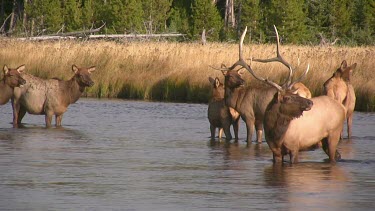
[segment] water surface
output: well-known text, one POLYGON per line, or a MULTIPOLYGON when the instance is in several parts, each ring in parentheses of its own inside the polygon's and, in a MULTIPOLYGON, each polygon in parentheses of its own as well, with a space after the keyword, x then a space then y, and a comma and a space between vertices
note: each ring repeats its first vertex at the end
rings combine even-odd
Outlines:
POLYGON ((44 116, 25 115, 23 128, 13 129, 11 124, 12 116, 10 103, 0 107, 0 204, 1 210, 250 210, 254 209, 303 210, 372 210, 375 204, 375 113, 355 113, 353 133, 354 137, 350 140, 343 140, 338 147, 344 160, 334 165, 325 162, 327 157, 321 149, 300 153, 300 164, 292 165, 276 166, 272 164, 272 155, 266 143, 248 145, 244 142, 246 135, 243 121, 241 122, 240 135, 241 140, 237 143, 229 143, 209 140, 209 124, 207 118, 207 105, 109 100, 80 99, 76 104, 71 105, 63 117, 63 128, 44 129, 44 116))

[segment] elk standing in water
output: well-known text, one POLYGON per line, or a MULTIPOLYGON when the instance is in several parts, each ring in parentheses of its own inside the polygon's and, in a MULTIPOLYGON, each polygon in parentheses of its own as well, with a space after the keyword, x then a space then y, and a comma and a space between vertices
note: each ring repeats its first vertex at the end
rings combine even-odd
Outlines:
POLYGON ((2 81, 0 81, 0 91, 1 89, 0 96, 0 105, 4 105, 5 104, 10 100, 14 93, 14 89, 15 87, 19 87, 25 84, 27 82, 21 77, 21 73, 24 71, 25 67, 26 66, 22 65, 16 68, 9 68, 5 65, 3 69, 3 73, 4 73, 2 81))
POLYGON ((229 108, 225 105, 224 96, 224 86, 217 77, 214 79, 209 76, 209 80, 212 86, 212 96, 208 105, 208 117, 210 124, 211 137, 212 141, 215 137, 216 128, 219 128, 219 138, 221 139, 223 129, 227 140, 231 140, 232 138, 230 130, 230 127, 233 123, 233 127, 235 135, 235 140, 238 140, 239 116, 239 114, 233 109, 229 108))
POLYGON ((348 66, 346 60, 344 60, 339 68, 335 72, 332 77, 327 80, 324 84, 324 93, 328 96, 336 100, 344 105, 346 109, 347 128, 348 138, 351 138, 352 132, 352 122, 355 105, 356 98, 354 88, 350 82, 351 74, 352 76, 352 71, 356 68, 357 64, 355 62, 352 66, 348 66))
MULTIPOLYGON (((257 79, 270 85, 277 90, 267 108, 264 115, 264 125, 266 141, 273 153, 273 161, 278 163, 283 161, 284 155, 289 154, 291 163, 297 163, 299 151, 307 150, 318 143, 322 141, 323 149, 329 157, 331 162, 335 162, 341 156, 335 151, 338 144, 342 127, 342 122, 345 117, 345 109, 343 105, 327 96, 321 96, 309 99, 298 96, 292 88, 294 84, 300 81, 307 74, 309 67, 300 78, 292 83, 292 76, 293 70, 289 66, 289 76, 285 84, 281 86, 267 79, 257 76, 250 66, 244 60, 242 56, 242 49, 243 41, 247 30, 247 26, 241 37, 239 47, 239 60, 226 71, 232 70, 238 66, 246 69, 257 79)), ((278 43, 279 45, 279 39, 276 27, 274 26, 278 43)), ((282 57, 278 55, 277 59, 282 60, 282 57)), ((268 61, 273 61, 276 59, 271 59, 268 61)))
POLYGON ((52 115, 56 115, 56 126, 61 126, 62 117, 70 104, 74 103, 78 100, 85 89, 85 87, 91 87, 94 83, 89 75, 95 70, 95 66, 88 68, 79 68, 73 64, 72 68, 74 75, 70 80, 66 81, 55 79, 43 79, 27 74, 23 75, 27 82, 22 88, 15 88, 14 93, 14 97, 12 98, 13 114, 13 126, 16 127, 20 124, 26 112, 38 115, 45 115, 45 119, 46 127, 51 127, 52 115))

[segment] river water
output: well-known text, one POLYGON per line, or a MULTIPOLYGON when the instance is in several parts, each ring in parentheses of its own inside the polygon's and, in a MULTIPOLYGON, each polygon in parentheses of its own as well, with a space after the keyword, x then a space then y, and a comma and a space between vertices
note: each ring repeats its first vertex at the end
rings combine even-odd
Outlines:
POLYGON ((25 115, 23 128, 13 129, 11 124, 12 116, 10 103, 0 107, 0 210, 251 210, 255 209, 288 210, 373 210, 375 205, 375 113, 355 113, 353 133, 354 137, 350 140, 342 140, 339 147, 343 160, 334 165, 326 162, 327 157, 321 149, 300 153, 300 163, 295 165, 274 166, 272 162, 272 154, 265 142, 261 144, 252 143, 248 145, 244 142, 246 135, 244 123, 241 122, 239 143, 228 143, 209 140, 209 124, 207 118, 207 105, 109 100, 81 99, 75 104, 71 105, 63 117, 63 128, 44 129, 44 116, 25 115))

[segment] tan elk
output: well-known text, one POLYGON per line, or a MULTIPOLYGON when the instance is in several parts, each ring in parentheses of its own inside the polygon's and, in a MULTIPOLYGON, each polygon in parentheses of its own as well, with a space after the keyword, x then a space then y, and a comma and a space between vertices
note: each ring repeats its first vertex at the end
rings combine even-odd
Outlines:
POLYGON ((348 138, 351 138, 352 134, 352 127, 353 113, 354 111, 356 98, 354 88, 350 82, 352 71, 356 68, 357 64, 355 62, 352 66, 348 66, 346 60, 343 60, 340 67, 334 72, 333 76, 328 79, 324 84, 324 94, 336 100, 344 105, 347 111, 346 115, 347 125, 347 130, 348 138))
POLYGON ((219 128, 219 138, 221 140, 223 129, 227 140, 231 140, 232 138, 230 130, 230 127, 233 123, 233 127, 235 135, 235 140, 238 140, 239 116, 239 114, 233 109, 229 108, 225 105, 224 96, 224 86, 217 77, 214 79, 209 76, 209 80, 212 86, 212 96, 209 102, 208 107, 208 118, 210 123, 211 139, 213 140, 215 137, 216 128, 219 128))
POLYGON ((4 105, 5 104, 10 100, 14 93, 14 89, 15 87, 19 87, 25 84, 26 82, 22 77, 21 75, 25 68, 24 64, 16 68, 9 68, 5 65, 4 64, 3 73, 3 78, 0 82, 0 105, 4 105))
MULTIPOLYGON (((238 65, 245 69, 258 80, 263 82, 273 87, 277 90, 274 95, 271 102, 268 105, 265 112, 263 121, 266 141, 273 153, 273 161, 278 163, 284 161, 284 155, 289 154, 291 163, 297 163, 299 151, 307 150, 321 141, 324 150, 332 163, 341 157, 336 151, 337 145, 339 141, 342 127, 342 122, 345 118, 345 109, 343 105, 327 96, 321 96, 308 99, 298 96, 292 88, 295 83, 300 82, 309 70, 309 66, 301 77, 292 82, 293 70, 289 65, 289 75, 286 81, 282 86, 270 80, 257 76, 253 70, 244 60, 242 55, 243 41, 248 27, 246 27, 241 37, 239 47, 239 60, 229 68, 226 68, 226 72, 235 69, 238 65)), ((282 63, 285 61, 279 53, 276 58, 262 61, 267 62, 277 61, 282 63)), ((277 41, 277 49, 279 45, 279 38, 276 27, 274 25, 277 41)))
POLYGON ((86 87, 91 87, 94 83, 90 77, 91 73, 95 70, 94 66, 87 68, 78 68, 75 64, 72 68, 74 75, 71 79, 66 81, 57 79, 43 79, 27 74, 23 75, 23 76, 27 82, 22 88, 15 88, 14 93, 14 97, 12 98, 13 114, 13 126, 16 127, 20 124, 26 112, 37 115, 45 115, 45 121, 46 127, 50 127, 51 125, 53 114, 56 118, 56 126, 61 126, 62 118, 63 115, 66 111, 69 105, 76 102, 84 91, 86 87))

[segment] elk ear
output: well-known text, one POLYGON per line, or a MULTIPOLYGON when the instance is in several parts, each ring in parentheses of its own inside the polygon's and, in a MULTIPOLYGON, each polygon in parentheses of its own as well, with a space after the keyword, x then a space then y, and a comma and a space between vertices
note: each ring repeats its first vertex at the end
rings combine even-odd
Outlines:
POLYGON ((215 79, 214 79, 211 77, 208 78, 208 79, 211 85, 214 85, 215 83, 215 79))
POLYGON ((215 81, 215 88, 219 87, 220 85, 220 81, 216 76, 215 81))
POLYGON ((225 77, 227 75, 228 71, 226 70, 222 70, 222 73, 225 77))
POLYGON ((90 74, 95 71, 96 67, 95 66, 91 66, 93 67, 88 68, 88 71, 90 74))
POLYGON ((76 75, 79 70, 77 66, 76 65, 72 65, 72 70, 76 75))
POLYGON ((341 65, 340 69, 343 70, 346 68, 347 68, 347 64, 346 60, 343 60, 341 64, 341 65))
POLYGON ((7 67, 5 64, 3 68, 4 74, 5 76, 9 71, 8 67, 7 67))
POLYGON ((18 67, 17 70, 19 73, 23 73, 25 69, 25 65, 22 65, 18 67))
POLYGON ((354 71, 355 67, 356 69, 357 63, 355 63, 352 65, 351 66, 350 70, 351 68, 351 73, 353 69, 354 71))

